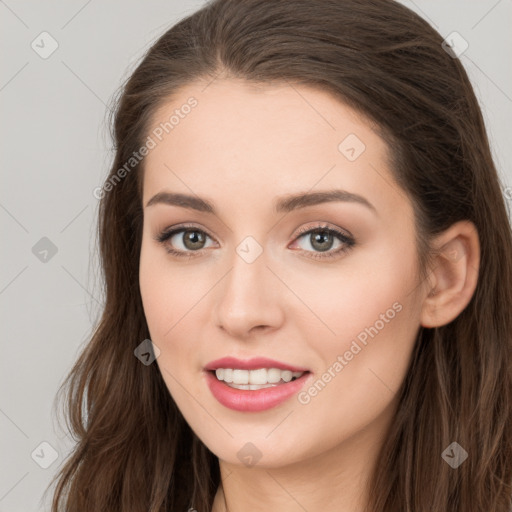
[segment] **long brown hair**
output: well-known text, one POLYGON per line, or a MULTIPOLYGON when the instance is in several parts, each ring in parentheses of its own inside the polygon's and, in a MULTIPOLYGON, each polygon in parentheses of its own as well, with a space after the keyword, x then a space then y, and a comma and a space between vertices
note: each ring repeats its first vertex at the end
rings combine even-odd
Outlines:
MULTIPOLYGON (((107 182, 112 179, 148 137, 152 116, 179 88, 198 80, 236 78, 259 84, 304 84, 328 92, 377 125, 389 147, 395 179, 414 204, 419 259, 424 270, 431 255, 429 241, 460 219, 472 221, 478 230, 481 254, 478 285, 469 304, 456 319, 441 328, 420 328, 408 372, 399 393, 399 408, 384 443, 370 486, 370 512, 510 511, 512 490, 512 235, 507 210, 478 102, 462 63, 444 50, 442 37, 421 17, 393 0, 214 0, 173 26, 158 39, 123 86, 117 98, 112 126, 116 153, 107 182), (467 461, 453 470, 440 455, 454 441, 468 453, 467 461)), ((193 506, 200 512, 209 512, 220 481, 218 460, 187 425, 167 389, 156 363, 145 367, 134 355, 134 349, 149 336, 140 296, 138 270, 143 218, 140 190, 144 159, 103 192, 99 208, 99 243, 106 299, 100 322, 65 381, 67 419, 77 445, 50 485, 57 481, 51 512, 119 511, 126 512, 184 511, 193 506)))

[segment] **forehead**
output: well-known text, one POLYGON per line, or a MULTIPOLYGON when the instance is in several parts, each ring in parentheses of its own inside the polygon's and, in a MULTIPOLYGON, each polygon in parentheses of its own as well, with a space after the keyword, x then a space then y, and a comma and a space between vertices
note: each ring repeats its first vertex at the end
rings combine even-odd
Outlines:
POLYGON ((144 159, 144 203, 163 188, 213 197, 219 193, 226 199, 226 189, 230 190, 229 200, 244 202, 247 194, 273 196, 318 188, 341 187, 358 194, 370 196, 386 182, 393 182, 388 166, 388 148, 369 123, 353 110, 326 92, 304 86, 285 84, 268 86, 250 84, 240 80, 215 80, 211 83, 196 83, 182 88, 157 110, 152 120, 150 134, 157 144, 144 159))
MULTIPOLYGON (((264 85, 251 83, 241 80, 215 80, 211 83, 194 83, 180 89, 159 108, 153 117, 151 125, 153 129, 163 128, 164 145, 169 147, 192 143, 197 147, 198 143, 209 148, 227 149, 230 156, 239 149, 247 151, 254 148, 261 154, 262 146, 270 142, 262 156, 271 152, 273 158, 281 151, 291 157, 289 153, 290 145, 297 145, 294 151, 298 154, 303 150, 311 150, 320 146, 338 151, 337 144, 348 134, 356 135, 374 148, 385 150, 383 142, 372 130, 370 124, 352 109, 325 91, 295 84, 264 85), (315 143, 303 148, 299 143, 308 141, 315 143), (188 105, 193 102, 194 108, 188 105)), ((152 151, 153 156, 160 151, 152 151)))

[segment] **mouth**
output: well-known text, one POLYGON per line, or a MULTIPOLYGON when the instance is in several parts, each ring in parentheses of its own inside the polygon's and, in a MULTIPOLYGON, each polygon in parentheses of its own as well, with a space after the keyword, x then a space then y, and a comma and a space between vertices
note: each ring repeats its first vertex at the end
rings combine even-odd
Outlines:
POLYGON ((215 399, 222 405, 230 409, 241 412, 259 412, 271 409, 286 402, 300 391, 312 377, 312 373, 308 371, 292 371, 273 367, 248 370, 236 368, 220 368, 205 370, 206 384, 215 399))
POLYGON ((242 390, 249 390, 253 391, 273 387, 281 386, 294 381, 300 378, 310 371, 294 371, 272 367, 270 368, 261 368, 250 370, 234 368, 218 368, 214 370, 206 370, 219 381, 231 388, 242 390))

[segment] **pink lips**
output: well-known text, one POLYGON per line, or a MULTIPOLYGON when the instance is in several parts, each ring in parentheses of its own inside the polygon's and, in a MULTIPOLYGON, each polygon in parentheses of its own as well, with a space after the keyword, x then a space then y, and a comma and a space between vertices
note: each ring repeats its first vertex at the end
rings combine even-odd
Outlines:
POLYGON ((309 370, 307 368, 297 367, 274 360, 262 357, 253 358, 248 360, 242 360, 232 357, 226 357, 209 362, 205 367, 206 370, 215 370, 218 368, 227 368, 251 370, 262 368, 277 368, 283 370, 289 370, 293 372, 305 372, 309 370))
POLYGON ((290 365, 266 358, 255 358, 245 361, 230 357, 227 357, 210 362, 205 368, 205 376, 208 387, 215 398, 224 406, 234 410, 245 412, 256 412, 265 410, 275 407, 288 399, 299 391, 311 375, 307 369, 290 365), (216 368, 227 368, 251 370, 261 368, 276 368, 298 372, 306 372, 296 380, 257 390, 246 390, 233 388, 216 378, 215 373, 216 368))

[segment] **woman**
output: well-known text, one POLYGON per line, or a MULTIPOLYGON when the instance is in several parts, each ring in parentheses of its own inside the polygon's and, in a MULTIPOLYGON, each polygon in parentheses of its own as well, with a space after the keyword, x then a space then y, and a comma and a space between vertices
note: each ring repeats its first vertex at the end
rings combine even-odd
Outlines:
POLYGON ((510 511, 512 488, 511 370, 512 234, 479 107, 464 67, 426 21, 395 1, 327 0, 215 0, 171 28, 155 43, 124 86, 113 120, 116 155, 109 177, 96 194, 100 199, 99 239, 106 287, 105 310, 90 342, 68 376, 69 416, 78 444, 58 476, 52 510, 186 511, 294 510, 355 512, 510 511))

